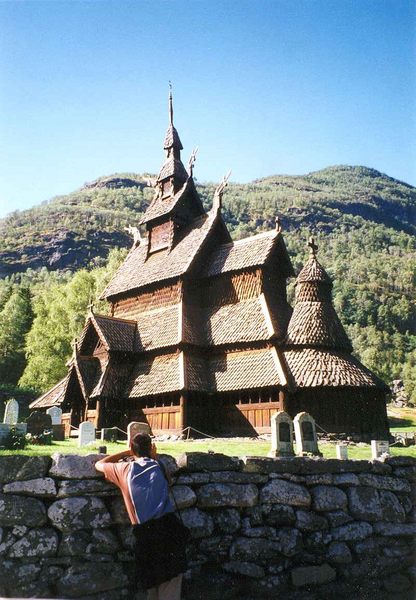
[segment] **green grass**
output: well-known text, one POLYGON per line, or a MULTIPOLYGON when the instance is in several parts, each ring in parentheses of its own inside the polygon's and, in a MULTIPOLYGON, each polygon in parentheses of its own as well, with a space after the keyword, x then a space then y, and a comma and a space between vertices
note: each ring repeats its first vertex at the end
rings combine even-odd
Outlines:
MULTIPOLYGON (((206 452, 211 451, 233 456, 267 456, 270 449, 270 442, 263 440, 243 440, 210 439, 206 440, 170 441, 157 443, 158 452, 178 457, 185 452, 206 452)), ((105 445, 100 442, 89 447, 78 448, 76 440, 72 439, 61 442, 54 442, 49 446, 29 445, 25 450, 15 451, 0 450, 0 456, 18 454, 33 456, 38 455, 50 455, 56 452, 63 453, 83 454, 96 453, 100 445, 105 445)), ((364 444, 355 446, 349 446, 348 453, 350 459, 371 459, 371 446, 364 444)), ((416 446, 406 447, 391 447, 391 455, 407 455, 416 457, 416 446)), ((320 443, 319 447, 325 458, 336 458, 335 443, 320 443)), ((106 443, 107 453, 111 454, 126 449, 126 443, 121 441, 114 443, 106 443)))

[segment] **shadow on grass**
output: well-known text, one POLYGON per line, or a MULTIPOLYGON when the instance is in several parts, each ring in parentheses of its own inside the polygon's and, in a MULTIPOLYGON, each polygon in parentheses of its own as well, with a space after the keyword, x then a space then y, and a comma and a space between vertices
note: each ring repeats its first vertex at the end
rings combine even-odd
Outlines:
POLYGON ((388 420, 390 428, 405 427, 415 427, 415 423, 414 420, 406 418, 400 418, 388 416, 388 420))

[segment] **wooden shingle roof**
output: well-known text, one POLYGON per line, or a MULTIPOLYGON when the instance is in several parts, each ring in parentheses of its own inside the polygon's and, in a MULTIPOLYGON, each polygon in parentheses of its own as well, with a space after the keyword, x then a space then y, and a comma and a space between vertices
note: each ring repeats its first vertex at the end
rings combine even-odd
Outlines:
POLYGON ((95 324, 105 341, 107 349, 111 351, 131 352, 135 350, 136 321, 95 314, 91 314, 90 317, 91 321, 95 324))
POLYGON ((296 387, 377 387, 382 389, 386 388, 385 384, 366 368, 354 357, 345 353, 308 348, 288 350, 284 352, 284 357, 296 387))
POLYGON ((171 122, 168 126, 165 136, 163 146, 165 150, 167 150, 173 147, 178 148, 176 149, 182 150, 183 148, 182 144, 180 140, 179 135, 175 127, 171 122))
POLYGON ((48 408, 54 406, 59 406, 63 402, 68 381, 69 377, 69 373, 65 377, 54 386, 38 398, 29 404, 30 409, 48 408))
POLYGON ((348 337, 336 313, 332 303, 326 302, 296 302, 293 313, 289 323, 287 335, 285 341, 285 345, 290 346, 308 346, 337 349, 352 352, 352 347, 348 337))
POLYGON ((261 349, 259 350, 242 351, 213 356, 209 361, 209 370, 212 388, 216 391, 221 392, 281 385, 272 350, 268 349, 261 349))
POLYGON ((309 259, 297 278, 296 283, 296 296, 294 309, 289 323, 284 345, 291 347, 315 347, 352 352, 352 346, 332 304, 331 292, 332 282, 330 278, 313 254, 309 259))
POLYGON ((204 278, 232 271, 242 270, 246 268, 263 265, 268 258, 274 246, 276 239, 279 234, 277 231, 273 230, 234 242, 220 245, 212 254, 209 259, 206 266, 201 274, 204 278))
POLYGON ((170 354, 137 360, 132 370, 126 385, 125 394, 127 397, 134 398, 166 393, 180 390, 182 386, 180 372, 180 354, 170 354))
POLYGON ((166 160, 162 166, 158 175, 157 180, 159 182, 171 177, 174 177, 176 181, 184 183, 188 179, 188 174, 181 160, 171 156, 166 160))
POLYGON ((138 318, 137 325, 138 330, 136 348, 137 351, 146 351, 178 344, 179 311, 180 309, 179 305, 173 305, 145 313, 141 313, 138 318))
POLYGON ((203 207, 196 190, 192 177, 188 177, 183 186, 175 194, 165 197, 163 197, 156 195, 148 207, 144 215, 140 221, 140 224, 144 224, 148 222, 168 214, 172 212, 175 208, 188 194, 192 196, 192 200, 198 207, 202 215, 203 211, 203 207))
POLYGON ((261 303, 259 298, 254 298, 241 301, 234 304, 228 304, 221 306, 216 306, 211 308, 207 307, 203 311, 202 328, 203 342, 208 345, 217 345, 244 342, 249 342, 270 339, 271 335, 268 329, 261 303))
POLYGON ((114 276, 102 294, 102 298, 108 298, 158 282, 175 278, 187 272, 213 227, 217 217, 217 213, 212 211, 196 219, 184 230, 181 238, 170 252, 163 250, 147 256, 147 245, 143 244, 132 250, 114 276))

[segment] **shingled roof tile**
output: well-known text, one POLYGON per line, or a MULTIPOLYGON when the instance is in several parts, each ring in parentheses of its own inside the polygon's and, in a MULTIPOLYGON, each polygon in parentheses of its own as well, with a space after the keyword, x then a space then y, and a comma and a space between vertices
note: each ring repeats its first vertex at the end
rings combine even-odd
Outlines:
POLYGON ((240 240, 231 243, 223 244, 216 249, 208 259, 207 265, 201 274, 204 278, 227 272, 240 270, 246 268, 263 265, 269 256, 271 251, 274 246, 276 238, 279 234, 276 230, 273 230, 240 240))
POLYGON ((372 387, 385 388, 385 384, 366 368, 354 357, 346 353, 308 348, 300 348, 284 352, 284 357, 296 387, 372 387))
POLYGON ((107 298, 154 283, 174 278, 184 274, 188 270, 212 228, 217 216, 215 212, 210 212, 193 221, 184 231, 182 237, 170 251, 164 250, 155 253, 147 257, 147 245, 141 245, 132 250, 114 276, 102 294, 102 298, 107 298))
POLYGON ((308 346, 323 347, 344 350, 349 352, 353 350, 347 335, 336 313, 334 308, 330 302, 296 302, 293 313, 289 323, 285 344, 289 346, 308 346))
POLYGON ((63 402, 65 394, 66 388, 69 378, 69 373, 65 377, 41 396, 29 404, 29 408, 32 409, 47 408, 53 406, 59 406, 63 402))
POLYGON ((138 360, 135 364, 127 382, 126 391, 126 395, 130 398, 147 396, 171 392, 179 390, 181 386, 180 379, 180 361, 179 354, 169 354, 138 360))

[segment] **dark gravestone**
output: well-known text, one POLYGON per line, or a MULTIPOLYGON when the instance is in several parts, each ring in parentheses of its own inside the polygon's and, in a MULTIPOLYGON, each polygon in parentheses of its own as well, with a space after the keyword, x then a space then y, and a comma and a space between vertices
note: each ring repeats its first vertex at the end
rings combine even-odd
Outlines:
POLYGON ((65 439, 65 428, 64 424, 52 424, 52 428, 53 440, 58 441, 64 441, 65 439))
POLYGON ((280 422, 279 425, 279 437, 281 442, 291 442, 290 429, 290 424, 287 422, 280 422))
POLYGON ((42 434, 46 431, 52 431, 52 421, 51 416, 42 412, 38 411, 33 411, 27 419, 27 432, 33 435, 37 436, 42 434))
POLYGON ((312 422, 308 421, 303 421, 301 425, 302 426, 303 440, 308 441, 312 442, 316 440, 315 439, 312 422))
POLYGON ((103 441, 116 442, 118 439, 118 429, 115 427, 111 428, 102 428, 101 433, 101 440, 103 441))

